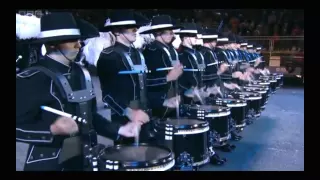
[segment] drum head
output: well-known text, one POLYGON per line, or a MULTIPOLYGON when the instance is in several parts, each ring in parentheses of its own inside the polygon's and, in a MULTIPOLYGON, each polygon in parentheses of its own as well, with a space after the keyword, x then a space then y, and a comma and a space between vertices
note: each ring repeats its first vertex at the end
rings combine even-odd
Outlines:
POLYGON ((238 99, 226 98, 221 98, 223 99, 219 98, 216 100, 227 101, 229 103, 234 102, 238 99))
POLYGON ((241 92, 239 93, 245 95, 249 96, 253 96, 257 93, 251 92, 241 92))
POLYGON ((225 109, 229 109, 226 107, 214 105, 198 105, 196 106, 192 106, 192 108, 198 108, 202 110, 209 111, 209 112, 213 110, 225 109))
POLYGON ((248 90, 257 91, 263 91, 264 89, 265 88, 255 87, 245 87, 244 89, 248 90))
POLYGON ((205 123, 202 121, 201 121, 193 119, 169 119, 165 122, 168 124, 175 126, 191 125, 191 126, 193 125, 205 123))
POLYGON ((171 153, 166 149, 155 146, 139 145, 140 146, 128 145, 121 145, 119 146, 111 147, 104 149, 100 157, 103 159, 114 161, 127 162, 140 162, 151 161, 169 157, 167 156, 171 153))
MULTIPOLYGON (((238 99, 228 98, 225 98, 221 99, 217 99, 220 100, 225 101, 230 104, 244 103, 245 101, 246 100, 238 99)), ((223 107, 221 108, 225 108, 227 107, 223 107)))

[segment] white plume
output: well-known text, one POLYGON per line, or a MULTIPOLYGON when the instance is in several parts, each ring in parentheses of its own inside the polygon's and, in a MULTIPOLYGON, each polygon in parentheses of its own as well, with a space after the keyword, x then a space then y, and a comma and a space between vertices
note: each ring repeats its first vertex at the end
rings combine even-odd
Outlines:
POLYGON ((19 14, 16 14, 16 36, 20 39, 26 39, 37 38, 41 31, 40 24, 40 18, 37 18, 36 16, 29 14, 23 16, 19 14))
POLYGON ((84 41, 85 45, 83 48, 83 54, 85 55, 86 59, 87 62, 92 65, 96 66, 101 53, 103 50, 104 49, 114 45, 115 41, 115 38, 113 34, 109 32, 103 33, 100 32, 100 37, 92 38, 88 39, 84 41))
POLYGON ((133 44, 135 48, 140 49, 144 47, 146 45, 152 43, 155 39, 156 38, 152 35, 154 34, 139 34, 141 33, 150 29, 151 29, 151 26, 149 25, 145 26, 143 26, 138 29, 137 34, 136 40, 133 44))
POLYGON ((172 45, 173 45, 175 49, 179 49, 181 43, 182 43, 181 39, 179 35, 175 35, 175 39, 172 43, 172 45))

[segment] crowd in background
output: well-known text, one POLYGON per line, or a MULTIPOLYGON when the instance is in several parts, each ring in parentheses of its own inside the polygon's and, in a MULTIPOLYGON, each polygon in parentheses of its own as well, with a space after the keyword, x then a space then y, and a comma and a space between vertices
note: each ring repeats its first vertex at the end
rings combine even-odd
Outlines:
MULTIPOLYGON (((292 9, 288 10, 284 9, 212 9, 192 9, 194 10, 186 9, 139 9, 138 11, 150 19, 154 16, 160 14, 167 14, 174 18, 176 23, 189 22, 194 22, 205 27, 217 28, 220 27, 220 32, 227 34, 232 33, 244 36, 271 36, 275 49, 290 50, 295 50, 299 51, 303 50, 304 45, 304 41, 293 41, 279 42, 279 36, 304 36, 304 10, 296 10, 292 9)), ((61 9, 57 10, 49 10, 49 12, 58 11, 66 11, 73 12, 75 15, 85 19, 92 23, 98 27, 102 26, 111 9, 61 9)), ((269 47, 269 42, 266 41, 262 43, 269 47)))

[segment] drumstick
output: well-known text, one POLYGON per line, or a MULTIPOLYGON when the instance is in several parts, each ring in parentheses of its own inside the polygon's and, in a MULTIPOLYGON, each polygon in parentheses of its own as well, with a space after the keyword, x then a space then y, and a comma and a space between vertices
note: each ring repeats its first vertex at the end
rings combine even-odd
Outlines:
POLYGON ((201 104, 204 105, 203 101, 199 93, 199 91, 200 90, 196 89, 195 88, 194 93, 198 98, 199 99, 201 104))
POLYGON ((180 112, 179 107, 179 99, 178 101, 179 91, 178 93, 179 90, 178 85, 178 81, 177 79, 175 83, 176 97, 176 102, 175 100, 176 104, 176 116, 178 120, 180 118, 179 113, 180 112))
POLYGON ((17 63, 21 58, 22 60, 22 56, 20 54, 16 60, 17 63))
POLYGON ((82 117, 75 116, 71 114, 64 112, 61 111, 47 106, 40 106, 40 108, 44 110, 55 114, 58 115, 65 117, 71 118, 78 121, 78 122, 87 123, 86 120, 81 118, 82 117))
POLYGON ((42 109, 49 112, 62 116, 70 118, 74 118, 72 117, 74 116, 68 113, 63 112, 47 106, 41 106, 41 110, 42 109))
POLYGON ((135 131, 136 135, 134 138, 135 138, 135 145, 137 145, 138 147, 139 143, 139 138, 140 130, 140 126, 136 126, 135 130, 136 132, 135 131))

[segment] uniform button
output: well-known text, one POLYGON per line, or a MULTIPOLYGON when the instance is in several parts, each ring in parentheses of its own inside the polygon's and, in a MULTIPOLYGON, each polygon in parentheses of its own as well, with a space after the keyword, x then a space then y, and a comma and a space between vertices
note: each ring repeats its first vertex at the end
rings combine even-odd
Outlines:
POLYGON ((51 154, 54 156, 56 156, 56 153, 54 152, 51 154))
POLYGON ((44 136, 40 137, 44 140, 46 137, 44 136))
POLYGON ((44 155, 42 154, 40 154, 40 156, 42 159, 44 155))
POLYGON ((28 136, 26 137, 29 139, 32 137, 28 136))
POLYGON ((33 160, 33 156, 29 156, 31 157, 28 159, 33 160))

